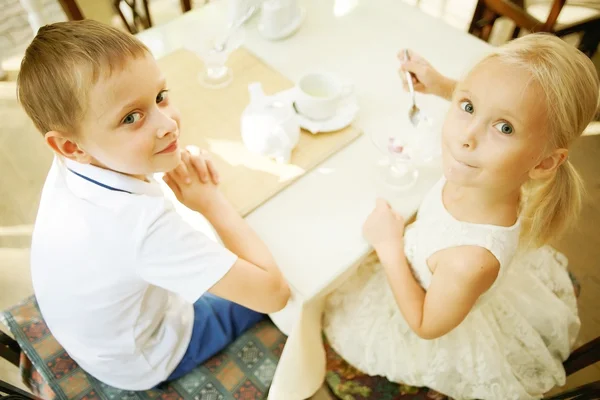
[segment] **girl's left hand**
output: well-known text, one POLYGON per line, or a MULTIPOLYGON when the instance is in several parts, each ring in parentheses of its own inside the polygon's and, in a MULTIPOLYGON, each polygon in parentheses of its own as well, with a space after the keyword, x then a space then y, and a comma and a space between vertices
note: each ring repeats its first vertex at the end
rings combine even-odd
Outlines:
POLYGON ((404 218, 391 208, 391 207, 384 199, 378 199, 375 208, 368 217, 363 226, 363 235, 368 242, 375 250, 390 245, 403 247, 404 228, 405 226, 404 218))

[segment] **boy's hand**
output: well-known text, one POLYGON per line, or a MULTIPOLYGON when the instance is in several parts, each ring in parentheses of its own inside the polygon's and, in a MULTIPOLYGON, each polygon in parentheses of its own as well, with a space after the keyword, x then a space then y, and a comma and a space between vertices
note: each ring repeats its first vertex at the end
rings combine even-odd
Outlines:
POLYGON ((219 175, 214 164, 210 159, 207 152, 191 146, 190 148, 183 150, 181 155, 182 159, 180 164, 172 171, 169 173, 176 174, 182 181, 189 183, 191 182, 191 175, 197 174, 202 183, 208 183, 210 179, 215 184, 219 184, 219 175), (191 166, 194 167, 190 169, 184 159, 184 152, 191 157, 191 166))
POLYGON ((403 217, 393 210, 385 200, 381 199, 377 199, 377 203, 375 208, 368 217, 363 226, 363 235, 370 245, 378 252, 383 248, 388 246, 399 247, 403 247, 404 228, 405 226, 403 217))
POLYGON ((165 174, 163 179, 174 193, 179 201, 190 209, 206 214, 213 205, 224 200, 217 186, 219 179, 217 171, 209 157, 207 152, 201 151, 196 155, 192 154, 187 150, 183 150, 181 156, 181 164, 175 169, 165 174))
POLYGON ((433 94, 446 99, 450 100, 456 85, 455 81, 440 74, 436 69, 432 67, 430 63, 418 54, 409 50, 409 61, 405 61, 404 50, 401 50, 398 54, 398 58, 401 62, 401 66, 399 72, 403 82, 404 91, 409 91, 408 87, 406 73, 407 71, 413 74, 412 80, 415 91, 427 94, 433 94))

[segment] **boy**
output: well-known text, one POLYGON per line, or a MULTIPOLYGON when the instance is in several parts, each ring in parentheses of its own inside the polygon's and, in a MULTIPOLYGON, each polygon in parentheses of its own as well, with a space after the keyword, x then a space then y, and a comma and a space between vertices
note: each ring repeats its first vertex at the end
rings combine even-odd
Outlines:
POLYGON ((165 80, 148 49, 133 36, 91 20, 51 24, 41 28, 25 53, 17 83, 19 100, 56 156, 44 186, 32 241, 31 266, 35 293, 43 315, 54 336, 80 366, 99 380, 125 390, 147 390, 166 380, 175 380, 209 358, 267 314, 282 309, 289 298, 289 290, 268 249, 220 193, 216 185, 218 175, 205 155, 193 156, 178 146, 180 115, 168 97, 165 80), (186 207, 202 213, 220 235, 224 248, 183 222, 150 174, 168 171, 166 181, 186 207))

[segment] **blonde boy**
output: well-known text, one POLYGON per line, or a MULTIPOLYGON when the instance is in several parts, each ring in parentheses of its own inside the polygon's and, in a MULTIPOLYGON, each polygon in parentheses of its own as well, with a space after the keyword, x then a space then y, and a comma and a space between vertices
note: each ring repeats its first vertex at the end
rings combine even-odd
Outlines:
POLYGON ((56 156, 44 186, 32 242, 31 266, 35 292, 43 315, 52 333, 81 367, 104 383, 124 389, 144 390, 179 377, 207 359, 269 313, 281 309, 289 298, 289 290, 268 249, 217 190, 218 175, 207 156, 193 156, 179 147, 180 114, 169 99, 165 80, 148 49, 133 36, 91 20, 53 24, 41 28, 25 53, 18 79, 18 98, 56 156), (225 248, 194 229, 179 216, 150 175, 167 171, 166 181, 185 205, 205 216, 223 240, 225 248))

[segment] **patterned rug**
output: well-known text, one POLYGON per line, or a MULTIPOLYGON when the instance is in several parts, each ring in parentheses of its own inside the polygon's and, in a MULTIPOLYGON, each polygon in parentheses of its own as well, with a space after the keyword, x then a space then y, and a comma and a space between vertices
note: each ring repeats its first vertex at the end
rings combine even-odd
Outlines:
POLYGON ((338 354, 333 350, 325 338, 324 339, 327 361, 327 368, 326 383, 338 399, 346 400, 452 400, 446 396, 428 388, 421 388, 398 384, 389 381, 385 378, 380 376, 370 376, 363 373, 349 364, 338 354))

